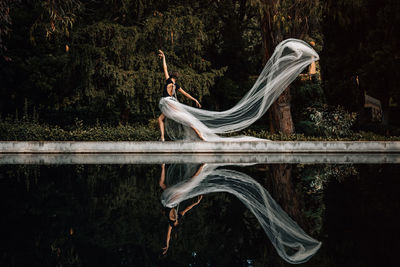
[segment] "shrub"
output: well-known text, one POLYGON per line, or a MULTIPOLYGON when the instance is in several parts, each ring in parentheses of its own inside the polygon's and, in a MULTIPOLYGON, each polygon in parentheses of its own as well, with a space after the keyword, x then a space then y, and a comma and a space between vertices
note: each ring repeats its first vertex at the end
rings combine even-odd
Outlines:
POLYGON ((316 135, 330 137, 344 137, 351 136, 353 133, 352 128, 356 120, 356 113, 347 112, 344 108, 340 106, 334 107, 323 104, 318 106, 308 107, 304 115, 309 119, 305 121, 301 121, 298 125, 298 128, 303 132, 308 135, 316 135))
MULTIPOLYGON (((40 124, 36 122, 22 120, 18 121, 8 119, 4 121, 0 121, 0 141, 154 141, 158 140, 160 134, 156 120, 151 120, 148 125, 140 124, 121 126, 97 125, 92 127, 84 126, 81 121, 77 120, 75 125, 68 129, 64 129, 58 126, 51 126, 47 124, 40 124)), ((345 137, 333 136, 306 136, 303 134, 298 134, 286 135, 281 133, 273 134, 264 130, 257 130, 247 129, 239 133, 229 134, 229 136, 238 135, 254 136, 255 137, 277 141, 400 141, 400 136, 391 136, 387 137, 369 132, 363 132, 353 133, 345 137)))
POLYGON ((153 141, 158 139, 159 132, 145 125, 138 124, 136 125, 118 126, 116 127, 105 125, 100 126, 86 127, 79 123, 68 131, 57 126, 50 126, 46 124, 41 124, 21 121, 16 123, 8 121, 5 122, 0 122, 0 140, 5 141, 153 141))

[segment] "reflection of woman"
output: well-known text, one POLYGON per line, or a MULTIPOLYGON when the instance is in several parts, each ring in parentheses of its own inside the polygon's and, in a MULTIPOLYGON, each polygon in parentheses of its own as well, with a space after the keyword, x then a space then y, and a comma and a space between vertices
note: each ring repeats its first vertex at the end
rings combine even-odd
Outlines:
POLYGON ((290 218, 287 214, 271 196, 265 188, 252 178, 245 174, 238 171, 220 168, 223 165, 213 164, 209 164, 201 166, 201 172, 197 171, 196 178, 180 182, 165 189, 161 197, 161 201, 165 207, 173 208, 178 206, 181 202, 198 196, 210 193, 225 192, 229 193, 237 197, 255 216, 276 249, 277 253, 285 260, 290 263, 295 264, 303 263, 307 261, 319 250, 321 243, 308 235, 297 223, 290 218))
MULTIPOLYGON (((187 207, 182 211, 178 212, 178 206, 170 208, 169 207, 165 207, 165 215, 167 216, 168 224, 168 228, 166 240, 166 247, 163 248, 163 254, 166 254, 168 250, 171 236, 172 228, 178 226, 179 222, 180 219, 190 210, 195 206, 199 204, 203 196, 201 195, 197 197, 197 201, 187 207)), ((159 185, 164 191, 167 187, 165 183, 165 164, 162 164, 162 168, 160 180, 159 185)), ((203 165, 201 165, 197 172, 195 174, 192 178, 196 177, 201 171, 203 167, 203 165)))
MULTIPOLYGON (((199 102, 189 94, 182 89, 176 82, 176 81, 178 77, 178 73, 174 72, 171 74, 168 73, 165 55, 164 55, 163 51, 159 50, 159 55, 160 57, 163 61, 163 68, 166 80, 166 84, 165 84, 162 95, 163 98, 167 97, 172 98, 175 102, 176 98, 176 89, 180 92, 186 97, 194 101, 195 102, 197 107, 201 108, 201 106, 199 102)), ((164 121, 166 116, 163 112, 159 117, 158 120, 160 128, 161 134, 160 140, 165 142, 164 131, 164 121)), ((199 137, 201 139, 203 139, 199 131, 196 129, 192 127, 192 128, 196 133, 199 137)), ((178 109, 176 105, 170 104, 170 108, 174 109, 178 109)))

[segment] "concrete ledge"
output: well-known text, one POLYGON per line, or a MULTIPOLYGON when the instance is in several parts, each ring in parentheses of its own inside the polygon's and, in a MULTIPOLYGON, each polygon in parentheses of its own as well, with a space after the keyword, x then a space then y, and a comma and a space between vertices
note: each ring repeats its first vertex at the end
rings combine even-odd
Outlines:
POLYGON ((173 163, 202 163, 235 164, 299 164, 297 163, 306 164, 400 164, 400 153, 392 153, 388 154, 380 153, 369 154, 365 153, 354 153, 348 154, 336 153, 332 154, 328 153, 321 154, 317 153, 273 153, 241 154, 237 153, 233 154, 209 154, 205 153, 197 154, 129 154, 126 153, 122 154, 0 154, 0 165, 11 164, 34 164, 38 165, 65 164, 150 164, 173 163))
POLYGON ((264 141, 242 142, 127 142, 123 141, 119 142, 73 142, 69 141, 63 142, 41 141, 24 141, 20 142, 16 141, 0 141, 0 153, 43 153, 47 154, 52 153, 400 153, 400 141, 355 141, 315 141, 264 141))

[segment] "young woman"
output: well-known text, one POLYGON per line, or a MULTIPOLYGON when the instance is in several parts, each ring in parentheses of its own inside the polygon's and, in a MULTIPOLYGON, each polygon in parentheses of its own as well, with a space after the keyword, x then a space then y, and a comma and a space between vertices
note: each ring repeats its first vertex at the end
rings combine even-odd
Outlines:
POLYGON ((164 71, 167 81, 166 83, 164 97, 160 99, 159 106, 163 114, 159 118, 161 133, 161 140, 164 140, 164 120, 165 116, 184 126, 182 132, 179 128, 180 137, 173 137, 174 130, 170 137, 173 139, 181 139, 181 134, 185 140, 192 140, 193 136, 193 132, 190 128, 194 130, 195 134, 203 140, 216 142, 225 141, 255 141, 260 139, 248 136, 220 136, 224 134, 236 132, 244 129, 252 124, 263 116, 270 106, 300 73, 313 62, 318 60, 319 56, 309 44, 301 40, 295 39, 288 39, 283 41, 278 45, 253 86, 243 97, 238 103, 229 109, 222 111, 213 111, 195 108, 178 102, 173 98, 176 89, 181 92, 190 99, 194 100, 200 108, 199 103, 175 84, 177 77, 168 75, 164 54, 160 50, 160 56, 163 60, 164 71))
MULTIPOLYGON (((168 72, 165 55, 164 55, 163 51, 159 50, 159 56, 163 61, 163 68, 166 80, 166 83, 163 89, 162 96, 163 98, 166 97, 176 98, 176 92, 177 90, 181 93, 186 97, 194 101, 195 102, 197 107, 201 109, 201 106, 199 102, 189 94, 182 89, 176 82, 178 77, 179 76, 177 72, 174 72, 170 74, 168 72)), ((166 117, 163 113, 159 116, 158 120, 161 133, 160 141, 165 141, 164 132, 164 121, 166 117)), ((192 127, 192 128, 196 133, 199 137, 200 139, 204 140, 202 136, 198 130, 192 127)))

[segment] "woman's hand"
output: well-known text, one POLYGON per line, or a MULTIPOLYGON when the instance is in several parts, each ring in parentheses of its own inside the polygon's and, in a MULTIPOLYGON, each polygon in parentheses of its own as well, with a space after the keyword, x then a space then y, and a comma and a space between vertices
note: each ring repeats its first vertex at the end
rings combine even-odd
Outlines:
POLYGON ((201 196, 198 196, 198 201, 197 199, 196 203, 199 204, 203 197, 203 195, 199 195, 201 196))
POLYGON ((163 248, 163 253, 161 254, 165 255, 167 253, 169 246, 167 246, 163 248))
POLYGON ((194 100, 196 104, 196 107, 201 108, 201 104, 197 101, 199 100, 194 99, 196 100, 194 100))
POLYGON ((162 50, 159 50, 159 55, 157 55, 161 58, 159 59, 164 59, 165 57, 165 56, 162 50))

